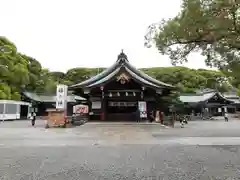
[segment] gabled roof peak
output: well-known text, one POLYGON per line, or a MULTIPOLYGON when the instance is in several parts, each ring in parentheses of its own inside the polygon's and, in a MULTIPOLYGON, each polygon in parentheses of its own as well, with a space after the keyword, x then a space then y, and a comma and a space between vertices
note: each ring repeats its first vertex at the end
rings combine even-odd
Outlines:
POLYGON ((117 62, 122 63, 127 62, 125 61, 129 62, 128 61, 127 55, 123 52, 123 49, 122 49, 120 54, 118 56, 117 62))
POLYGON ((138 70, 129 63, 126 55, 122 50, 118 57, 117 61, 109 68, 106 69, 99 74, 89 79, 74 85, 70 86, 70 88, 90 88, 99 86, 105 84, 116 76, 121 70, 121 72, 125 72, 131 76, 134 79, 140 83, 153 88, 173 88, 175 87, 171 85, 157 80, 138 70))

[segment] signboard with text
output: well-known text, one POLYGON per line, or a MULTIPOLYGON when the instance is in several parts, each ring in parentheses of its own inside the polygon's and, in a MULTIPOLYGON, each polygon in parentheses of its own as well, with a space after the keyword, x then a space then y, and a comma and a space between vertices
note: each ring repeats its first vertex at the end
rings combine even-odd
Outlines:
POLYGON ((67 96, 68 86, 60 84, 60 85, 57 86, 56 99, 56 109, 60 109, 62 110, 66 109, 67 105, 67 96))
POLYGON ((73 107, 73 113, 78 114, 88 114, 89 109, 87 105, 76 105, 74 106, 73 107))

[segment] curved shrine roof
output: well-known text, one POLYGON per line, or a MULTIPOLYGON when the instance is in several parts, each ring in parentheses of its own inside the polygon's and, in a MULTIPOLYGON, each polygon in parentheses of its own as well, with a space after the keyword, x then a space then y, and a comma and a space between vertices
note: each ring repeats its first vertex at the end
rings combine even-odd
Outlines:
POLYGON ((180 95, 179 100, 180 98, 180 101, 187 103, 193 103, 206 102, 211 99, 215 96, 217 96, 222 99, 229 103, 233 103, 234 101, 225 97, 219 92, 214 90, 215 91, 206 92, 199 94, 186 94, 180 95))
POLYGON ((158 88, 168 88, 170 89, 175 87, 171 85, 157 80, 148 75, 132 66, 129 62, 126 55, 122 52, 118 55, 118 58, 116 62, 110 67, 103 71, 99 74, 91 78, 79 83, 70 86, 70 88, 91 88, 103 85, 104 84, 115 77, 120 73, 124 73, 128 74, 131 78, 138 82, 143 84, 143 85, 157 89, 158 88))

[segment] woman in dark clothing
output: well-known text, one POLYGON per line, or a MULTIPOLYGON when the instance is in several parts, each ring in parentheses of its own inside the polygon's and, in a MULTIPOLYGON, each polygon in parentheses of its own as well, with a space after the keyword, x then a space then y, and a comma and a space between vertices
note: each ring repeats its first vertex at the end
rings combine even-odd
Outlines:
POLYGON ((151 111, 150 114, 150 122, 152 123, 153 122, 155 118, 154 117, 154 111, 151 111))
POLYGON ((35 112, 32 112, 31 114, 31 118, 32 126, 35 126, 36 116, 35 112))
POLYGON ((139 109, 137 109, 135 114, 136 116, 136 121, 139 122, 140 122, 140 113, 139 109))
POLYGON ((160 112, 160 120, 161 124, 164 124, 164 112, 160 112))

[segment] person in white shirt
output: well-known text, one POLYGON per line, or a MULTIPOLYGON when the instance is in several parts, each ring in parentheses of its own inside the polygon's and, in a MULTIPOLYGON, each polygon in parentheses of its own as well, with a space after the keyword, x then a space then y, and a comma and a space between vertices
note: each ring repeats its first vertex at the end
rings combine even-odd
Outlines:
POLYGON ((35 126, 36 117, 36 113, 34 112, 32 112, 30 116, 31 122, 33 127, 34 126, 35 126))
POLYGON ((228 122, 228 113, 226 111, 224 115, 225 122, 228 122))

